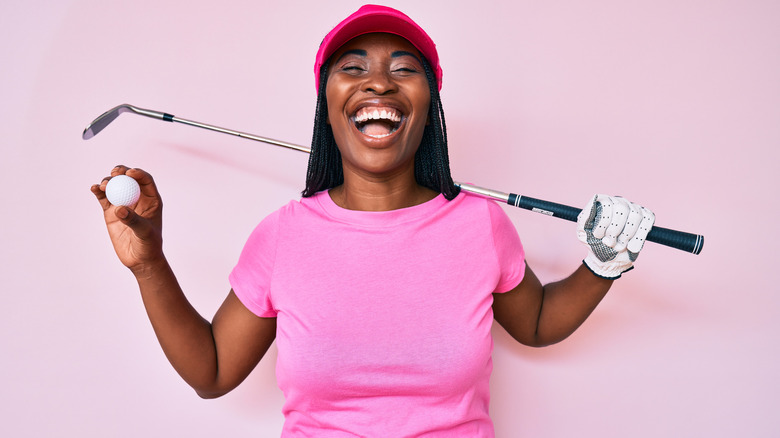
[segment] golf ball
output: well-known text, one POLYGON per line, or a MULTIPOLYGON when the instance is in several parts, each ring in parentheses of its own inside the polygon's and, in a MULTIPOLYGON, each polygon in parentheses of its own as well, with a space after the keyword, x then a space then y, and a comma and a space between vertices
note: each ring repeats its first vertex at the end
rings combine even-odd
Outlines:
POLYGON ((118 175, 111 178, 107 184, 105 192, 110 203, 116 206, 126 206, 131 207, 136 204, 140 196, 140 188, 136 180, 126 175, 118 175))

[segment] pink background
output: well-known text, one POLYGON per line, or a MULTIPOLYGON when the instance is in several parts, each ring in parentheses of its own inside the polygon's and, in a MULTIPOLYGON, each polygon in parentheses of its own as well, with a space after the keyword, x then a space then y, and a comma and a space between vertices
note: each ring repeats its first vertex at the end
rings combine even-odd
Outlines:
MULTIPOLYGON (((443 96, 450 136, 453 173, 457 180, 582 207, 593 192, 621 194, 655 210, 659 225, 707 235, 703 254, 695 256, 657 245, 647 245, 636 270, 623 278, 587 323, 566 342, 539 350, 517 345, 497 326, 492 411, 499 437, 693 437, 779 437, 779 292, 772 273, 777 271, 778 164, 780 156, 780 5, 775 1, 474 1, 392 1, 418 21, 439 45, 444 71, 443 96)), ((305 154, 126 114, 90 142, 80 140, 81 129, 102 112, 122 102, 304 145, 310 141, 315 95, 311 68, 318 43, 330 28, 360 5, 354 1, 317 2, 12 0, 0 3, 0 116, 3 196, 0 234, 1 340, 0 436, 279 436, 282 398, 274 379, 274 347, 242 387, 219 400, 201 401, 169 366, 154 338, 131 275, 115 259, 90 188, 119 163, 151 170, 166 200, 166 252, 192 302, 209 319, 228 292, 227 275, 254 224, 301 191, 307 160, 305 154)), ((572 271, 584 254, 571 223, 507 207, 539 277, 555 281, 572 271)))

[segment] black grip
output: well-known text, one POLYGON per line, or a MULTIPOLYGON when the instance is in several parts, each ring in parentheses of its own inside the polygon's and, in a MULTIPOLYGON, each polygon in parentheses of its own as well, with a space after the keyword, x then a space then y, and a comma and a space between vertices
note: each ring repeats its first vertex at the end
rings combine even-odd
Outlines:
MULTIPOLYGON (((703 248, 704 240, 704 236, 660 227, 654 225, 648 235, 646 240, 695 254, 699 254, 703 248)), ((575 222, 577 221, 577 217, 582 210, 578 208, 556 203, 514 194, 509 194, 507 204, 529 210, 575 222)))
POLYGON ((565 205, 514 194, 509 194, 508 204, 521 208, 556 217, 571 221, 576 222, 581 209, 565 205))

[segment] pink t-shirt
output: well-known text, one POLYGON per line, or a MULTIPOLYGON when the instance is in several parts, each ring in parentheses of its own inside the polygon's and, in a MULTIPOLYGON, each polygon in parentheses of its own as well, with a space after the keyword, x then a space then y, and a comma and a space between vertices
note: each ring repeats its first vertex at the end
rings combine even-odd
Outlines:
POLYGON ((229 280, 234 290, 245 306, 260 317, 277 317, 277 381, 285 396, 283 436, 348 437, 405 437, 410 436, 491 437, 495 434, 489 414, 489 377, 492 370, 492 293, 509 291, 521 281, 525 270, 524 252, 514 226, 497 203, 464 192, 449 202, 441 195, 419 206, 386 212, 353 211, 339 208, 325 191, 291 203, 265 218, 252 233, 229 280))

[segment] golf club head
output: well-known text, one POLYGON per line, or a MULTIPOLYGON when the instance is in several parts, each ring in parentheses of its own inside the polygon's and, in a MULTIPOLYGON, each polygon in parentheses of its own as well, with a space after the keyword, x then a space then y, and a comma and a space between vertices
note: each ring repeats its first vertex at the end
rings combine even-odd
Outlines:
POLYGON ((121 104, 103 113, 88 125, 84 130, 82 136, 83 140, 88 140, 100 132, 113 121, 122 113, 132 111, 131 106, 126 104, 121 104))
POLYGON ((107 111, 98 117, 85 128, 82 135, 83 140, 87 140, 95 136, 118 117, 122 113, 128 112, 153 118, 166 121, 173 121, 173 116, 169 114, 157 111, 139 108, 128 104, 121 104, 107 111))

